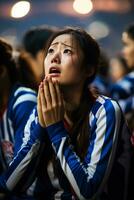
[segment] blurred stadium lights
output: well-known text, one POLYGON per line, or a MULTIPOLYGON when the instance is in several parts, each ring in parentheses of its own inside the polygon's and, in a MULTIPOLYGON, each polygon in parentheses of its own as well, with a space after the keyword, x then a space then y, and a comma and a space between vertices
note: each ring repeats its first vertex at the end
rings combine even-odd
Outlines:
POLYGON ((28 14, 28 13, 30 10, 30 3, 27 1, 20 1, 16 3, 12 6, 11 11, 11 17, 15 18, 19 18, 23 17, 28 14))
POLYGON ((81 0, 83 1, 79 0, 74 0, 73 5, 74 10, 79 13, 82 14, 88 14, 93 8, 93 4, 91 0, 81 0))
POLYGON ((104 38, 108 36, 110 32, 110 29, 107 24, 101 21, 95 21, 91 23, 86 27, 88 28, 86 28, 89 33, 96 39, 100 39, 104 38))
MULTIPOLYGON (((114 54, 119 51, 122 46, 121 39, 121 34, 124 29, 129 23, 134 22, 134 0, 90 0, 93 4, 92 10, 86 14, 81 14, 75 11, 73 7, 74 0, 27 0, 31 5, 30 12, 25 13, 26 17, 20 16, 17 19, 13 14, 11 18, 11 9, 16 2, 20 2, 20 0, 0 0, 0 22, 1 26, 0 31, 0 36, 9 38, 17 47, 25 31, 26 31, 32 26, 36 26, 40 25, 45 24, 51 25, 59 27, 68 26, 76 26, 85 28, 92 36, 99 40, 101 47, 105 48, 107 52, 110 56, 114 54)), ((79 0, 81 6, 84 2, 84 0, 79 0)), ((21 12, 19 10, 19 15, 21 12)), ((22 10, 24 11, 24 7, 22 10)))
POLYGON ((91 0, 93 1, 93 5, 95 10, 103 11, 112 12, 116 12, 120 13, 127 12, 131 9, 131 1, 127 0, 91 0))

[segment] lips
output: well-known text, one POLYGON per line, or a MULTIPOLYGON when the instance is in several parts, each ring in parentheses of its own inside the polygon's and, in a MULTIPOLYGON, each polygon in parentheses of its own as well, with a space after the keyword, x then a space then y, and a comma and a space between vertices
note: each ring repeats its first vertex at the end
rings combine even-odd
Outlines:
POLYGON ((50 67, 49 72, 49 74, 60 74, 61 72, 59 68, 60 67, 50 67))

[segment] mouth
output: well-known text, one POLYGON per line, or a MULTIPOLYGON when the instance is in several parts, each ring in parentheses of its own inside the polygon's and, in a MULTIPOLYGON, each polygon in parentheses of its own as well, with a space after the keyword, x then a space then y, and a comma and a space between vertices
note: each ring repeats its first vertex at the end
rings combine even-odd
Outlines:
POLYGON ((57 76, 59 76, 61 72, 59 68, 57 67, 51 67, 49 71, 49 74, 57 76))

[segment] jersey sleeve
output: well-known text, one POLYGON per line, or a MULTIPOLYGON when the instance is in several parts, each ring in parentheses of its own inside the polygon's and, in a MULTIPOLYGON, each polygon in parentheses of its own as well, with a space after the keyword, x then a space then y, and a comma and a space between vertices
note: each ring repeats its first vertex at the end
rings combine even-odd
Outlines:
POLYGON ((18 151, 19 150, 22 143, 22 139, 24 136, 24 128, 29 117, 31 113, 37 102, 37 97, 36 93, 32 90, 28 88, 22 87, 20 87, 15 91, 14 96, 14 100, 12 104, 11 117, 13 125, 14 131, 14 157, 18 151))
POLYGON ((35 179, 36 170, 37 170, 40 158, 41 153, 45 143, 44 140, 45 134, 45 130, 39 125, 38 120, 36 114, 36 107, 32 112, 27 123, 25 127, 23 142, 20 149, 10 164, 8 170, 1 176, 0 177, 0 192, 8 192, 19 193, 25 191, 32 184, 35 179))

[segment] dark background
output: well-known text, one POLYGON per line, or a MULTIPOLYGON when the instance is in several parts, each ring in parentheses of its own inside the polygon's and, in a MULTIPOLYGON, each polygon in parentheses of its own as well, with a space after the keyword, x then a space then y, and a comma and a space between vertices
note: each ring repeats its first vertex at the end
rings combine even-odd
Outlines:
MULTIPOLYGON (((97 39, 101 47, 104 48, 108 55, 112 56, 119 52, 122 48, 121 35, 126 26, 134 21, 134 0, 92 0, 94 8, 92 12, 88 14, 84 15, 76 13, 72 8, 73 4, 73 0, 28 0, 31 4, 31 8, 29 13, 25 17, 16 19, 15 18, 11 18, 10 13, 11 8, 16 1, 14 0, 0 0, 0 36, 8 38, 14 45, 18 45, 20 42, 22 37, 26 30, 27 30, 32 26, 41 25, 45 24, 52 25, 59 27, 65 26, 67 25, 80 26, 87 30, 90 25, 94 22, 98 21, 104 23, 109 29, 109 35, 104 38, 97 39)), ((85 0, 80 0, 83 1, 85 0)))

